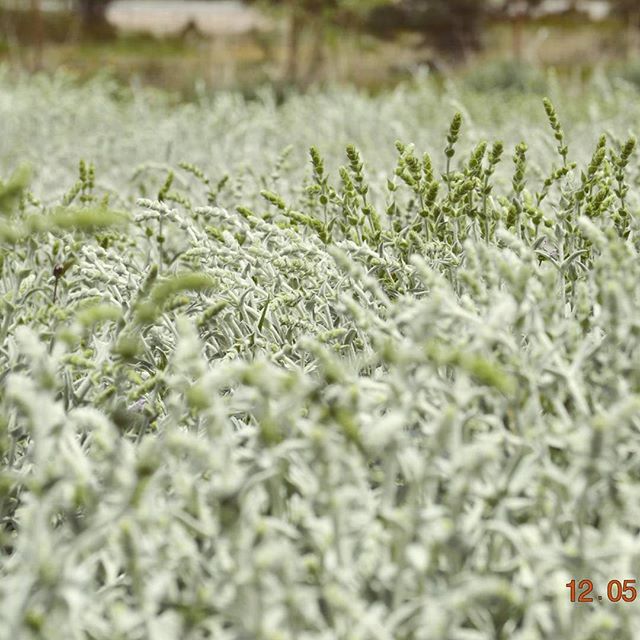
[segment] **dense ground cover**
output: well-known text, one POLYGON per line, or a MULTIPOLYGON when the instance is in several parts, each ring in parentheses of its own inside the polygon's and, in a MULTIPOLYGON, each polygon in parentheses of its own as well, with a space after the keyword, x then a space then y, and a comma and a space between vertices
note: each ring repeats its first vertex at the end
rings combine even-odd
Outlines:
POLYGON ((587 95, 548 81, 554 104, 530 93, 480 94, 452 86, 441 92, 426 81, 373 99, 348 90, 292 97, 279 107, 268 93, 251 103, 229 94, 181 105, 162 94, 122 90, 103 79, 79 88, 65 78, 1 79, 0 214, 0 519, 0 638, 428 639, 533 638, 633 638, 638 603, 571 603, 566 583, 588 577, 605 597, 607 580, 637 579, 640 573, 639 516, 639 176, 633 133, 638 121, 638 93, 597 78, 587 95))

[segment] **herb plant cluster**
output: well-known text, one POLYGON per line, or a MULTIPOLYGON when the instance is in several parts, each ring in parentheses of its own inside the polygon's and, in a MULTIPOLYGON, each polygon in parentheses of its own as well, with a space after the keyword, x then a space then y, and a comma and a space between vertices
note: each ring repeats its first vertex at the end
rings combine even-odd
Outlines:
POLYGON ((555 100, 510 93, 479 106, 471 92, 451 86, 438 95, 428 81, 375 99, 347 92, 297 96, 278 108, 267 94, 250 103, 229 94, 183 106, 146 91, 122 95, 105 78, 84 89, 62 77, 24 81, 3 78, 0 111, 6 133, 0 148, 0 509, 0 639, 456 640, 632 637, 640 619, 633 603, 571 604, 565 583, 586 577, 597 583, 640 577, 640 188, 632 125, 634 89, 599 82, 586 104, 555 85, 555 100), (604 134, 588 143, 594 121, 603 123, 604 134), (567 131, 562 126, 564 109, 576 116, 567 131), (505 135, 491 136, 491 123, 505 135))

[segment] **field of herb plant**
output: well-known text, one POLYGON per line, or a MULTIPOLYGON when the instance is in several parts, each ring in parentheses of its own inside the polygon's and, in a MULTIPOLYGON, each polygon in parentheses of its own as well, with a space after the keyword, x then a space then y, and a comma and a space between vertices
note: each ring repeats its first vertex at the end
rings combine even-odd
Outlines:
POLYGON ((640 580, 640 171, 634 135, 640 121, 640 96, 634 88, 599 77, 580 91, 548 77, 547 96, 518 92, 484 93, 463 84, 438 88, 427 79, 374 98, 347 89, 290 97, 280 106, 268 92, 249 102, 233 95, 206 96, 184 105, 163 94, 119 88, 104 77, 80 87, 64 76, 16 79, 0 71, 0 639, 429 640, 632 639, 640 621, 640 602, 608 601, 608 581, 640 580), (592 579, 594 603, 572 603, 566 583, 592 579))

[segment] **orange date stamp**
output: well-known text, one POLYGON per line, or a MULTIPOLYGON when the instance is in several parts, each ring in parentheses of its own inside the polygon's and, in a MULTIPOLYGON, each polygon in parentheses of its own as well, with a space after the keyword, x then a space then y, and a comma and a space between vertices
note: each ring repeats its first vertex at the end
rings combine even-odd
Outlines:
MULTIPOLYGON (((618 580, 614 579, 608 581, 606 589, 606 599, 611 602, 634 602, 638 596, 638 591, 635 579, 618 580)), ((593 583, 590 579, 585 579, 578 581, 574 579, 564 585, 570 590, 570 601, 573 603, 591 603, 595 601, 602 601, 605 599, 603 595, 598 595, 593 593, 594 587, 593 583)))

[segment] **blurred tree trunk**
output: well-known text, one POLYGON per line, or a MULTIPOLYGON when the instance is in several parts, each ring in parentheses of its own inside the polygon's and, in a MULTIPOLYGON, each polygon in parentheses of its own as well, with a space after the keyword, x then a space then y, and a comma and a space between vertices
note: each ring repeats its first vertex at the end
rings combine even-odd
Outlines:
POLYGON ((285 80, 293 84, 297 82, 299 70, 299 64, 301 37, 304 26, 304 15, 295 1, 290 4, 290 9, 288 33, 286 51, 286 59, 285 80))
POLYGON ((512 54, 515 60, 520 61, 523 59, 523 52, 524 48, 523 44, 524 38, 523 34, 524 28, 524 15, 521 11, 511 17, 512 33, 512 54))
POLYGON ((634 57, 640 52, 640 8, 636 9, 628 15, 627 22, 627 55, 629 58, 634 57))
POLYGON ((523 60, 525 49, 525 29, 527 25, 533 17, 533 11, 542 4, 542 0, 523 0, 515 5, 511 4, 509 0, 504 0, 502 4, 497 11, 508 17, 511 23, 512 33, 512 51, 513 57, 517 60, 523 60))
POLYGON ((316 17, 311 24, 313 31, 309 65, 302 83, 305 88, 319 80, 324 67, 326 54, 325 44, 325 25, 323 19, 316 17))
POLYGON ((32 65, 32 70, 38 70, 42 69, 44 40, 44 25, 41 4, 41 0, 31 0, 30 4, 32 25, 32 46, 33 50, 32 65))
POLYGON ((614 14, 618 16, 624 24, 626 32, 625 37, 625 45, 627 57, 631 57, 638 53, 640 49, 640 7, 637 0, 612 0, 614 14))

